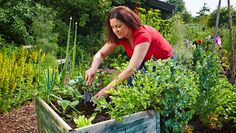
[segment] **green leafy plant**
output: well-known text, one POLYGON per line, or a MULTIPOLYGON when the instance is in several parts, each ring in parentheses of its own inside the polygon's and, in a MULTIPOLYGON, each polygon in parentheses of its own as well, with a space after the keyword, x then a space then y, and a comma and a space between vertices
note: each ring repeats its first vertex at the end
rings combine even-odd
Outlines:
POLYGON ((101 112, 106 109, 107 109, 108 103, 104 97, 98 98, 93 97, 91 100, 96 106, 95 112, 96 111, 101 112))
POLYGON ((111 101, 107 106, 109 115, 113 118, 118 120, 122 120, 124 115, 129 115, 133 113, 145 110, 153 109, 161 113, 163 121, 162 122, 163 127, 162 129, 167 132, 181 132, 191 118, 194 112, 190 107, 196 102, 196 98, 198 94, 197 86, 195 82, 195 74, 186 68, 180 65, 175 66, 173 60, 153 61, 146 61, 146 70, 137 71, 133 77, 133 81, 132 82, 133 86, 129 87, 128 85, 124 84, 117 86, 117 89, 109 90, 111 101), (153 69, 157 69, 154 72, 153 69), (173 72, 170 71, 172 68, 173 72))
POLYGON ((75 118, 73 119, 75 123, 78 128, 86 126, 91 125, 93 120, 95 119, 96 115, 96 113, 95 113, 88 119, 83 115, 77 117, 79 118, 75 118))
POLYGON ((229 108, 231 107, 225 105, 228 101, 232 106, 236 105, 230 100, 232 96, 232 94, 228 95, 224 95, 227 93, 232 93, 232 86, 227 80, 224 75, 221 74, 222 69, 218 55, 215 51, 205 51, 202 49, 196 49, 197 54, 198 53, 202 53, 199 59, 197 60, 196 65, 194 68, 198 75, 198 86, 200 94, 197 98, 197 101, 193 107, 196 113, 204 124, 208 126, 216 127, 220 128, 222 125, 222 119, 219 117, 222 115, 221 112, 225 108, 229 108))
POLYGON ((62 107, 64 115, 65 113, 69 106, 70 107, 75 109, 76 105, 80 104, 78 103, 80 102, 76 100, 76 101, 63 100, 62 99, 58 100, 58 104, 62 107))
POLYGON ((50 100, 49 98, 51 94, 55 83, 56 73, 54 69, 53 69, 51 74, 49 69, 49 67, 47 70, 47 74, 45 74, 45 88, 46 92, 45 90, 46 95, 45 93, 47 101, 51 101, 50 100))
POLYGON ((143 8, 139 8, 139 16, 143 23, 149 25, 153 27, 157 30, 161 32, 160 33, 165 37, 169 37, 168 36, 170 33, 169 29, 171 25, 172 21, 172 19, 168 20, 163 20, 161 17, 161 15, 160 10, 156 9, 152 9, 146 10, 143 8))
POLYGON ((74 86, 74 87, 79 89, 81 92, 88 91, 92 91, 92 87, 87 86, 86 84, 86 80, 85 80, 83 75, 81 74, 77 76, 76 75, 74 79, 69 80, 68 85, 70 86, 74 86))

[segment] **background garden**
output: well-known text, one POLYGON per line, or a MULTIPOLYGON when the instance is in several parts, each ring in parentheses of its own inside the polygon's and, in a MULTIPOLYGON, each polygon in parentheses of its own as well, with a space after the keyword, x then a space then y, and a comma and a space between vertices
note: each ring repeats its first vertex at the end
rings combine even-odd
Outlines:
POLYGON ((236 90, 235 79, 236 59, 234 50, 236 46, 236 41, 231 40, 231 37, 235 37, 236 29, 236 9, 233 7, 222 7, 218 10, 210 12, 206 4, 204 2, 202 9, 198 12, 198 16, 193 17, 186 10, 183 0, 168 0, 169 3, 176 6, 176 10, 174 14, 164 16, 160 10, 148 7, 145 1, 141 0, 71 0, 65 1, 43 0, 1 0, 0 5, 0 66, 1 71, 0 76, 0 115, 8 112, 37 97, 41 97, 59 113, 66 119, 72 120, 79 127, 89 124, 98 112, 107 111, 111 118, 122 119, 122 116, 131 114, 139 111, 153 109, 161 113, 161 132, 193 132, 197 130, 193 125, 194 120, 198 120, 209 131, 220 132, 224 131, 229 132, 236 132, 236 90), (111 91, 111 101, 108 102, 104 99, 91 99, 96 105, 96 113, 86 118, 79 112, 77 107, 80 101, 86 100, 84 96, 84 92, 96 93, 113 79, 116 78, 116 72, 126 66, 128 60, 122 48, 118 48, 115 53, 106 59, 102 65, 95 81, 91 87, 85 86, 84 75, 85 71, 89 66, 93 56, 96 52, 105 42, 105 34, 104 23, 105 17, 111 7, 119 5, 125 5, 137 11, 144 24, 151 25, 161 32, 164 37, 169 41, 174 48, 174 52, 177 58, 177 63, 171 60, 163 61, 150 61, 146 63, 148 72, 145 76, 140 76, 141 72, 137 72, 135 76, 134 85, 131 89, 124 84, 118 85, 118 91, 111 91), (221 38, 221 42, 214 40, 217 34, 221 38), (153 74, 151 66, 156 66, 157 71, 153 74), (174 74, 168 70, 173 69, 174 74), (81 125, 80 121, 86 123, 81 125), (108 71, 114 71, 112 74, 108 71), (218 13, 220 14, 217 20, 218 13))

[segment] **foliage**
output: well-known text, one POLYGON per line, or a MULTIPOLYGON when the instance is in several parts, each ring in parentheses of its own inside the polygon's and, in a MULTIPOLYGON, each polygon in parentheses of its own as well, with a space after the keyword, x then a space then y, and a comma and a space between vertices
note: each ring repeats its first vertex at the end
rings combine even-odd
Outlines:
MULTIPOLYGON (((84 97, 81 92, 80 92, 78 88, 75 88, 73 84, 63 85, 65 86, 59 85, 53 89, 53 93, 50 95, 50 99, 49 103, 59 112, 65 115, 65 114, 69 112, 66 112, 70 109, 71 109, 75 111, 75 113, 80 114, 76 108, 76 107, 79 103, 80 102, 84 99, 84 97), (62 112, 61 112, 52 104, 55 102, 61 106, 62 112)), ((71 117, 70 116, 70 115, 66 115, 67 116, 71 117)))
POLYGON ((143 2, 144 4, 144 0, 111 0, 112 2, 112 6, 118 6, 122 5, 127 6, 133 10, 135 10, 135 9, 137 6, 142 4, 143 2))
POLYGON ((31 53, 25 49, 18 49, 14 48, 16 49, 5 49, 1 50, 0 55, 0 64, 1 68, 0 81, 0 112, 4 112, 9 111, 15 107, 32 98, 33 98, 35 91, 34 84, 35 86, 35 79, 37 76, 38 72, 36 68, 37 68, 38 58, 39 52, 35 51, 31 53))
POLYGON ((6 44, 5 40, 1 37, 1 33, 0 35, 0 48, 4 47, 4 44, 6 44))
MULTIPOLYGON (((236 119, 235 117, 236 113, 236 102, 235 98, 236 94, 235 95, 236 90, 236 86, 235 85, 233 86, 230 84, 229 83, 227 78, 223 77, 221 77, 221 80, 219 82, 220 86, 218 87, 221 89, 220 94, 221 92, 220 96, 221 96, 219 100, 220 104, 221 105, 217 108, 216 112, 219 114, 217 119, 214 119, 217 121, 213 121, 218 124, 218 125, 226 122, 233 121, 235 127, 236 119)), ((220 126, 222 126, 221 124, 220 126)))
POLYGON ((125 62, 129 61, 129 59, 124 50, 122 47, 118 47, 113 53, 113 54, 106 58, 106 63, 103 63, 105 64, 100 67, 110 68, 114 68, 118 67, 121 63, 127 63, 125 62))
POLYGON ((75 24, 75 34, 73 47, 72 58, 72 68, 71 72, 72 70, 71 74, 72 72, 71 76, 74 77, 75 76, 75 72, 74 74, 75 70, 76 56, 76 50, 77 44, 76 46, 77 42, 77 21, 75 24))
POLYGON ((171 43, 169 44, 176 45, 177 45, 181 47, 183 44, 184 46, 184 43, 185 39, 184 39, 187 33, 186 30, 185 26, 180 16, 180 14, 175 15, 172 19, 173 19, 172 22, 171 26, 169 28, 171 34, 169 34, 168 41, 171 43))
MULTIPOLYGON (((197 89, 197 84, 195 81, 196 74, 180 64, 176 65, 178 66, 173 66, 173 73, 170 78, 167 82, 167 86, 164 90, 163 95, 161 102, 162 112, 161 110, 162 115, 164 118, 162 120, 163 132, 183 132, 183 130, 194 113, 194 111, 190 107, 196 103, 196 98, 198 97, 199 93, 197 89)), ((160 75, 160 78, 165 78, 164 73, 162 74, 164 75, 160 75)), ((163 83, 158 84, 161 86, 163 83)))
MULTIPOLYGON (((232 55, 231 51, 230 40, 229 30, 224 28, 220 28, 219 33, 220 38, 221 36, 222 43, 220 48, 218 48, 218 52, 220 60, 221 60, 221 64, 224 70, 224 72, 226 72, 230 70, 231 60, 232 55)), ((236 35, 236 26, 234 26, 233 29, 233 34, 236 35)), ((236 41, 232 42, 234 43, 234 47, 236 47, 236 41)), ((225 73, 225 75, 230 76, 229 73, 225 73)))
POLYGON ((104 97, 98 98, 93 97, 92 100, 92 101, 96 106, 95 112, 96 111, 101 112, 105 109, 107 108, 108 104, 108 103, 104 97))
POLYGON ((52 90, 54 86, 55 82, 56 74, 55 70, 53 69, 51 73, 49 71, 49 67, 47 70, 47 74, 45 74, 45 87, 44 87, 46 91, 46 95, 45 93, 47 101, 49 101, 49 97, 52 92, 52 90))
POLYGON ((32 23, 32 19, 37 11, 36 8, 35 3, 31 0, 23 0, 25 1, 19 0, 8 0, 10 1, 5 1, 1 2, 0 13, 1 11, 0 18, 0 29, 2 36, 6 41, 7 42, 14 42, 17 44, 30 44, 31 40, 31 35, 30 28, 32 23))
POLYGON ((201 47, 203 46, 199 46, 199 48, 195 50, 195 56, 198 57, 195 61, 195 65, 196 65, 194 68, 198 74, 199 75, 198 80, 199 83, 198 86, 200 94, 197 98, 197 101, 195 105, 194 104, 194 109, 202 122, 207 125, 215 126, 219 126, 220 127, 222 123, 219 119, 220 111, 221 108, 222 110, 225 102, 226 104, 228 100, 228 96, 225 95, 225 93, 232 93, 232 86, 227 80, 221 73, 222 69, 220 65, 219 59, 217 55, 214 51, 209 52, 205 52, 201 47))
POLYGON ((56 64, 51 62, 55 61, 55 58, 51 59, 52 58, 47 58, 47 55, 44 53, 38 55, 38 64, 36 68, 34 69, 39 72, 38 73, 36 78, 36 82, 35 87, 37 90, 36 94, 37 96, 41 96, 43 98, 48 102, 50 101, 50 95, 52 94, 53 90, 54 87, 57 82, 58 78, 58 76, 57 76, 59 72, 57 66, 54 65, 56 64))
POLYGON ((54 0, 33 0, 36 2, 41 4, 46 7, 54 9, 54 11, 58 12, 55 22, 56 27, 55 28, 56 31, 59 31, 59 35, 60 43, 62 46, 66 44, 66 40, 67 36, 65 30, 66 32, 67 26, 65 25, 69 25, 68 18, 73 17, 73 22, 71 23, 78 22, 78 37, 85 38, 87 38, 87 42, 81 39, 79 39, 79 43, 85 47, 89 49, 100 43, 88 43, 92 41, 98 42, 96 41, 101 40, 103 28, 103 24, 104 22, 105 16, 109 10, 111 5, 111 1, 107 0, 97 0, 89 1, 85 0, 63 1, 59 1, 55 2, 54 0))
POLYGON ((101 41, 103 37, 102 33, 103 31, 103 25, 105 17, 111 5, 111 1, 105 0, 85 1, 87 0, 63 1, 58 1, 56 2, 52 0, 26 0, 22 1, 18 0, 11 0, 9 1, 2 1, 0 9, 0 22, 1 38, 8 42, 14 42, 18 45, 40 45, 44 51, 56 52, 57 48, 57 45, 61 46, 65 46, 66 42, 66 34, 68 22, 68 18, 72 16, 74 18, 74 22, 78 22, 79 25, 78 30, 78 37, 82 38, 79 43, 89 51, 97 51, 98 47, 100 47, 103 42, 101 41))
POLYGON ((193 110, 186 110, 186 108, 192 105, 196 102, 196 98, 198 94, 196 87, 194 76, 191 72, 187 70, 182 66, 174 66, 174 62, 171 60, 164 60, 162 61, 150 61, 146 62, 146 70, 137 71, 133 77, 132 87, 125 84, 119 85, 116 90, 109 90, 111 101, 108 106, 108 111, 112 118, 117 118, 115 119, 122 120, 123 115, 129 115, 139 111, 153 109, 161 113, 163 117, 162 129, 168 132, 175 132, 181 131, 183 127, 187 124, 188 120, 192 118, 193 110), (172 68, 173 72, 170 71, 172 68))
POLYGON ((63 113, 64 115, 68 107, 75 108, 75 106, 79 104, 79 101, 72 101, 72 102, 68 100, 66 100, 60 99, 59 101, 58 99, 58 104, 62 107, 63 111, 63 113))
MULTIPOLYGON (((229 19, 228 14, 228 8, 226 7, 224 7, 220 9, 220 13, 219 24, 220 27, 228 27, 228 17, 229 19)), ((216 15, 217 17, 216 13, 217 15, 217 9, 213 11, 210 15, 210 16, 208 24, 209 27, 214 27, 215 25, 216 15)), ((231 9, 232 19, 232 23, 234 27, 236 24, 236 12, 235 8, 232 7, 231 9)))
POLYGON ((176 57, 178 64, 184 64, 187 66, 191 64, 192 55, 192 51, 191 44, 189 44, 189 40, 186 39, 187 36, 189 36, 189 31, 188 33, 187 27, 184 23, 181 17, 182 14, 176 14, 175 16, 171 18, 171 23, 172 23, 170 27, 169 28, 170 33, 167 38, 170 43, 172 46, 174 50, 174 53, 176 57))
POLYGON ((0 17, 0 28, 2 36, 6 41, 7 42, 14 42, 18 45, 26 44, 27 45, 32 45, 32 43, 42 44, 46 47, 49 48, 50 45, 56 45, 55 43, 57 40, 57 34, 52 34, 54 33, 53 28, 53 19, 55 15, 54 11, 48 8, 46 8, 36 3, 35 4, 33 0, 26 0, 22 1, 18 0, 11 0, 6 2, 2 2, 0 9, 1 14, 0 17))
POLYGON ((191 13, 187 11, 184 11, 180 14, 183 14, 181 16, 183 21, 186 23, 191 23, 193 20, 191 13))
POLYGON ((204 16, 199 16, 194 19, 195 22, 202 25, 208 25, 210 16, 208 15, 202 15, 204 16))
POLYGON ((76 124, 76 125, 78 128, 83 127, 89 125, 91 125, 93 120, 94 120, 96 116, 95 112, 88 120, 84 115, 78 116, 78 118, 75 118, 73 119, 76 124))
POLYGON ((207 38, 212 35, 212 30, 208 27, 204 25, 196 23, 189 23, 191 24, 187 24, 185 25, 187 30, 187 34, 186 39, 191 40, 192 42, 196 40, 203 39, 201 40, 205 40, 205 38, 207 38))
MULTIPOLYGON (((223 49, 227 50, 229 53, 231 50, 231 48, 229 42, 230 42, 229 39, 230 41, 230 36, 229 29, 221 28, 220 27, 219 34, 220 36, 222 41, 222 45, 221 43, 223 49)), ((236 26, 233 26, 233 35, 236 35, 236 26)), ((236 41, 234 41, 234 47, 236 47, 236 41)))
POLYGON ((82 49, 86 52, 86 56, 88 56, 88 57, 95 54, 98 50, 99 49, 105 44, 104 34, 102 32, 98 32, 98 33, 89 34, 85 35, 78 35, 78 41, 79 45, 81 48, 82 49))
POLYGON ((148 11, 142 8, 139 8, 139 16, 143 24, 149 25, 153 27, 161 33, 164 37, 168 37, 168 36, 171 32, 170 33, 169 29, 173 21, 171 20, 165 20, 161 19, 160 12, 160 10, 156 9, 149 9, 148 11))
POLYGON ((185 4, 184 0, 167 0, 167 2, 171 4, 176 6, 177 12, 181 12, 186 10, 185 4))
POLYGON ((202 6, 202 10, 201 8, 199 12, 196 13, 200 16, 197 17, 202 16, 206 16, 208 14, 206 13, 210 11, 209 7, 207 7, 207 3, 204 3, 203 8, 202 6))
POLYGON ((37 11, 32 19, 33 22, 32 23, 32 45, 33 45, 40 49, 41 48, 43 52, 45 52, 48 54, 55 55, 58 49, 58 44, 57 46, 58 38, 58 33, 57 33, 54 31, 55 27, 55 23, 54 21, 56 14, 52 9, 44 7, 38 4, 36 4, 36 9, 37 11))

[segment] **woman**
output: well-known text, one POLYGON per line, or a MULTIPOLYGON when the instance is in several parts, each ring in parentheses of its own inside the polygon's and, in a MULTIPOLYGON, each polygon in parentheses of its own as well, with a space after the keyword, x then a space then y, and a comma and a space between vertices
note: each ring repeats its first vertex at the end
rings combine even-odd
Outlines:
POLYGON ((160 33, 153 28, 149 26, 142 25, 140 19, 133 11, 126 7, 122 6, 119 6, 112 9, 109 13, 106 19, 106 26, 108 33, 108 38, 107 42, 96 54, 93 59, 91 67, 86 71, 85 78, 87 82, 87 85, 90 85, 94 78, 97 70, 99 66, 103 61, 104 57, 105 58, 115 50, 118 45, 122 45, 125 49, 127 54, 130 59, 130 61, 126 69, 119 74, 117 79, 115 79, 104 88, 98 92, 98 93, 94 96, 98 98, 102 96, 107 98, 108 94, 107 95, 106 91, 112 88, 120 82, 127 79, 131 77, 135 69, 137 70, 141 65, 144 62, 152 58, 155 60, 160 59, 165 59, 169 58, 173 56, 173 52, 172 48, 168 42, 164 39, 160 33))

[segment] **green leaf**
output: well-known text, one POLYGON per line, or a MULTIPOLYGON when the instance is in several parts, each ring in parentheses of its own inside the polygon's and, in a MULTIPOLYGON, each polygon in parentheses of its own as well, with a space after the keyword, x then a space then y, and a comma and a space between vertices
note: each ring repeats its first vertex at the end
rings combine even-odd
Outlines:
POLYGON ((69 106, 71 102, 67 100, 58 100, 58 104, 62 107, 63 111, 64 113, 68 107, 69 106))

